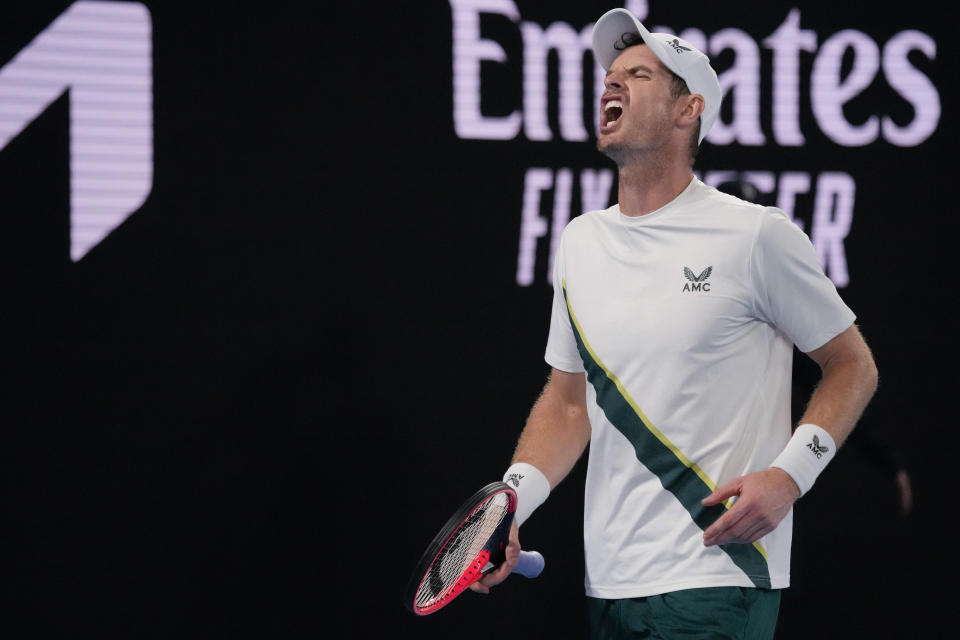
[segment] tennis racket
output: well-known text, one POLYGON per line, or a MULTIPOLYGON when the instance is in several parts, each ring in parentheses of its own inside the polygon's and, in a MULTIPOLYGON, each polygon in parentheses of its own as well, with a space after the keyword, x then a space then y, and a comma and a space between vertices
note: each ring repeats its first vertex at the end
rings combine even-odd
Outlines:
MULTIPOLYGON (((422 616, 438 611, 493 569, 503 563, 510 530, 517 504, 517 496, 514 490, 503 482, 494 482, 484 487, 468 499, 448 520, 424 552, 408 583, 404 595, 404 604, 412 613, 422 616)), ((544 559, 540 553, 522 551, 517 566, 512 571, 530 578, 538 576, 544 567, 544 559)))

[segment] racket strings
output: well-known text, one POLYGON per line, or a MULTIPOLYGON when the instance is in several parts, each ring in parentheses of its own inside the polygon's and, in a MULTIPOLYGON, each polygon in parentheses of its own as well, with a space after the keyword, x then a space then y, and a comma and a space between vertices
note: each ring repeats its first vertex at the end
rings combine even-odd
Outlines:
POLYGON ((452 534, 431 565, 416 595, 416 607, 425 608, 468 586, 479 576, 487 563, 487 557, 481 555, 489 539, 497 528, 509 514, 510 501, 506 494, 499 493, 482 503, 470 515, 452 534))

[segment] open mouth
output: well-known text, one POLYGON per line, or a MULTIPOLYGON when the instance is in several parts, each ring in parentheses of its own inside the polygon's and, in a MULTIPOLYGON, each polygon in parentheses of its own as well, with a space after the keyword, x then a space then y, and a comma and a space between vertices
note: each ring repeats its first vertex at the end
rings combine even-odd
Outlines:
POLYGON ((613 124, 622 117, 623 109, 622 102, 618 100, 610 100, 604 107, 604 123, 607 127, 613 124))

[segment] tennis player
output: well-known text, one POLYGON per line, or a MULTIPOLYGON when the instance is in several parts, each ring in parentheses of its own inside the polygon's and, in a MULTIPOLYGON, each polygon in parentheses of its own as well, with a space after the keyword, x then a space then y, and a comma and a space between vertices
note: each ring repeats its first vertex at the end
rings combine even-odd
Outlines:
MULTIPOLYGON (((793 503, 806 493, 852 430, 877 386, 877 369, 850 310, 822 270, 811 242, 780 210, 749 203, 705 185, 691 173, 697 149, 717 117, 723 92, 706 55, 679 37, 649 31, 627 10, 617 8, 600 17, 593 32, 593 53, 606 72, 597 147, 619 167, 618 204, 574 218, 564 230, 553 270, 554 300, 545 358, 553 370, 525 425, 505 478, 519 493, 517 521, 520 525, 564 478, 590 443, 585 492, 585 583, 590 638, 772 638, 782 589, 788 587, 793 503), (792 429, 790 407, 793 345, 819 364, 822 374, 799 425, 792 429)), ((507 577, 520 548, 515 527, 506 564, 473 587, 482 593, 507 577)))

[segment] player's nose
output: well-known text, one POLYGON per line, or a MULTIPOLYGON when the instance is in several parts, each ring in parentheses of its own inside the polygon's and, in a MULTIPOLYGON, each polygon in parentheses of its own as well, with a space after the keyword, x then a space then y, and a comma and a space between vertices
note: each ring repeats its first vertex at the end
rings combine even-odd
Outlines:
POLYGON ((605 76, 604 85, 607 90, 623 88, 621 75, 616 71, 612 71, 605 76))

